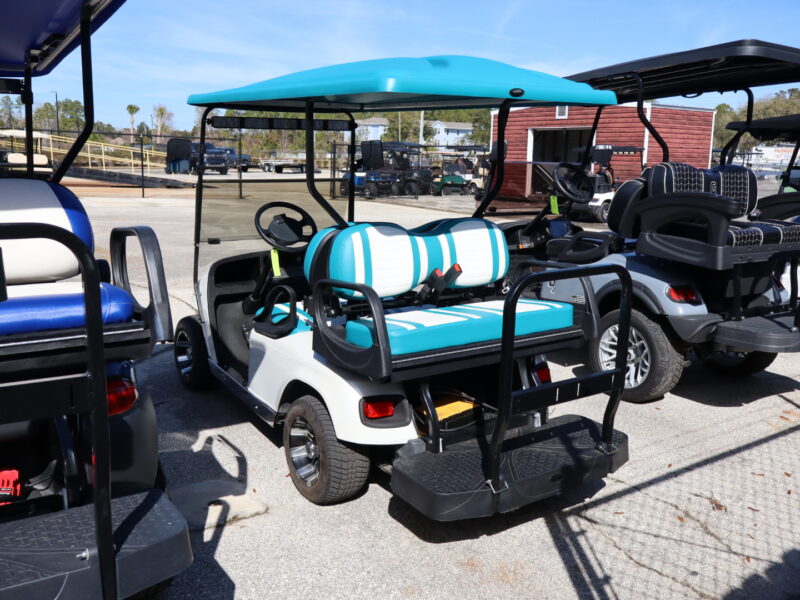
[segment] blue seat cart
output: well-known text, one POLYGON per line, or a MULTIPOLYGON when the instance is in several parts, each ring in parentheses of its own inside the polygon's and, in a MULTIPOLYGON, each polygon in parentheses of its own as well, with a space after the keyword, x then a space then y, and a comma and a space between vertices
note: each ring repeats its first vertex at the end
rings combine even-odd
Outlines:
MULTIPOLYGON (((584 280, 601 272, 620 279, 623 334, 630 308, 629 274, 619 267, 583 268, 552 264, 550 269, 513 280, 508 242, 497 223, 479 217, 445 218, 417 224, 388 222, 375 203, 357 202, 351 185, 347 199, 328 199, 318 190, 313 167, 317 139, 349 140, 350 181, 355 178, 355 113, 443 108, 499 107, 497 137, 502 140, 510 109, 515 106, 616 103, 614 94, 545 74, 461 55, 365 61, 299 72, 239 88, 190 96, 189 104, 206 108, 200 130, 204 141, 208 128, 305 131, 306 178, 250 180, 239 189, 201 173, 197 183, 194 275, 199 315, 181 320, 175 332, 175 365, 188 388, 203 389, 219 379, 270 425, 282 425, 287 462, 294 485, 308 499, 321 505, 346 499, 364 488, 372 463, 391 473, 391 491, 429 517, 439 520, 456 520, 505 512, 606 476, 628 460, 627 437, 612 427, 622 389, 625 343, 619 345, 617 365, 603 371, 552 383, 543 353, 585 346, 597 327, 592 287, 586 287, 579 301, 550 302, 534 298, 543 281, 584 280), (547 407, 603 392, 610 393, 602 424, 573 414, 548 419, 547 407), (212 116, 213 109, 232 109, 228 116, 212 116), (372 217, 358 217, 363 207, 372 217)), ((503 159, 495 163, 483 202, 489 203, 503 184, 503 159)))
POLYGON ((0 598, 101 598, 109 600, 150 592, 164 586, 193 561, 186 522, 164 492, 165 482, 159 466, 155 412, 152 400, 137 389, 134 361, 149 357, 155 343, 172 340, 172 326, 159 243, 150 227, 124 227, 113 229, 110 241, 111 263, 94 257, 94 235, 87 214, 76 195, 59 183, 93 129, 91 35, 123 2, 47 2, 7 5, 0 26, 0 92, 20 95, 25 108, 27 177, 0 178, 0 598), (55 172, 46 174, 33 168, 33 77, 47 74, 74 49, 80 47, 86 120, 84 128, 55 172), (148 305, 141 307, 131 292, 126 259, 126 243, 131 236, 140 242, 148 283, 148 305))

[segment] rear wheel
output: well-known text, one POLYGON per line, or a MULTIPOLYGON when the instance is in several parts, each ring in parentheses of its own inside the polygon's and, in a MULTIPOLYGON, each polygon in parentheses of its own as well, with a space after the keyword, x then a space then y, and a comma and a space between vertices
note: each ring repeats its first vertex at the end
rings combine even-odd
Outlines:
POLYGON ((763 371, 769 367, 777 357, 777 353, 771 353, 755 351, 753 352, 714 352, 702 356, 703 364, 712 371, 722 375, 734 378, 743 378, 763 371))
POLYGON ((418 195, 418 186, 415 182, 410 182, 405 185, 404 190, 405 194, 410 196, 414 196, 418 195))
POLYGON ((219 174, 222 175, 227 175, 228 171, 228 168, 223 168, 219 170, 219 174))
POLYGON ((401 191, 400 184, 396 182, 391 184, 391 189, 390 187, 391 195, 394 196, 399 196, 401 191))
POLYGON ((202 328, 196 319, 192 317, 184 317, 179 322, 176 328, 174 346, 174 358, 176 369, 183 385, 190 390, 201 390, 213 387, 216 381, 212 375, 210 369, 208 354, 202 328))
POLYGON ((283 441, 287 463, 293 483, 301 494, 315 504, 331 504, 354 496, 365 486, 369 473, 370 463, 367 457, 338 440, 329 414, 322 402, 313 396, 303 396, 295 401, 288 410, 283 431, 283 441))
MULTIPOLYGON (((625 388, 622 399, 629 402, 642 403, 661 397, 671 390, 679 381, 683 368, 683 356, 674 346, 662 327, 639 310, 631 310, 631 317, 625 388)), ((615 310, 607 314, 601 319, 598 338, 592 342, 590 349, 590 364, 595 371, 613 369, 616 354, 619 318, 619 311, 615 310)))
POLYGON ((377 197, 378 193, 378 186, 374 183, 368 183, 365 187, 365 193, 364 191, 365 198, 369 198, 368 199, 377 197))
POLYGON ((450 187, 446 185, 444 186, 443 186, 441 190, 441 194, 444 196, 448 196, 450 195, 452 191, 450 187))
POLYGON ((479 190, 477 184, 473 183, 470 183, 469 188, 469 193, 474 196, 477 195, 479 190))

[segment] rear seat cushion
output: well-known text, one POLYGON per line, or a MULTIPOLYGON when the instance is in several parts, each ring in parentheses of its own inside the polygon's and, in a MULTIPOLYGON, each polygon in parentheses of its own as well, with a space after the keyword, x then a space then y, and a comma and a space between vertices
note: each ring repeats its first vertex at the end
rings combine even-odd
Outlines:
MULTIPOLYGON (((306 277, 312 282, 312 272, 318 272, 316 260, 327 261, 327 277, 343 281, 368 285, 381 297, 389 297, 405 293, 422 284, 436 268, 445 273, 455 262, 461 266, 462 274, 451 286, 457 288, 467 288, 491 284, 505 276, 509 261, 507 244, 500 228, 490 221, 472 218, 442 220, 415 230, 406 230, 398 225, 386 223, 360 223, 338 231, 332 229, 320 230, 311 241, 304 264, 306 277)), ((348 290, 336 290, 339 295, 352 298, 361 296, 348 290)))
MULTIPOLYGON (((68 281, 55 283, 12 285, 7 286, 9 299, 0 303, 0 335, 7 335, 61 329, 85 327, 84 297, 81 282, 68 281)), ((107 283, 101 283, 101 299, 103 323, 110 324, 127 322, 133 318, 135 309, 133 299, 126 291, 107 283)))
MULTIPOLYGON (((386 323, 392 355, 402 355, 501 339, 502 333, 503 300, 496 300, 438 308, 433 307, 402 309, 386 314, 386 323)), ((522 299, 518 303, 515 335, 520 336, 568 327, 573 324, 573 310, 570 304, 522 299)), ((345 338, 349 343, 366 348, 374 344, 374 325, 371 318, 360 318, 346 322, 345 338)))
MULTIPOLYGON (((93 251, 93 236, 91 226, 85 211, 77 197, 65 187, 45 181, 28 179, 4 178, 0 180, 0 223, 34 222, 55 225, 73 232, 93 251)), ((55 241, 44 239, 0 240, 6 277, 8 285, 54 281, 78 275, 78 263, 71 251, 55 241)))

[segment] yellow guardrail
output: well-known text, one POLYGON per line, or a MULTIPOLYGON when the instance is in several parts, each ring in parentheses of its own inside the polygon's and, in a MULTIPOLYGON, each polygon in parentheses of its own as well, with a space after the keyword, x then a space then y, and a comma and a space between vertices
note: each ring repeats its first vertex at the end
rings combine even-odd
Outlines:
MULTIPOLYGON (((149 176, 152 170, 163 171, 166 160, 165 152, 145 148, 142 152, 141 147, 108 143, 90 140, 84 144, 76 159, 76 164, 104 170, 124 170, 133 173, 139 173, 143 166, 149 176)), ((50 136, 35 139, 35 152, 46 155, 52 163, 59 162, 75 142, 75 138, 57 135, 50 136)), ((13 150, 19 152, 24 152, 24 141, 16 138, 0 137, 0 149, 13 150)))

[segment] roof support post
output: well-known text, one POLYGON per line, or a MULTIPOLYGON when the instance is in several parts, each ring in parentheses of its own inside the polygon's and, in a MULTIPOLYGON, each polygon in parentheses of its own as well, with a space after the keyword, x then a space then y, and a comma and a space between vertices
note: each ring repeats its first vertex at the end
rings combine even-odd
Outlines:
MULTIPOLYGON (((212 111, 214 107, 207 107, 202 114, 200 121, 200 142, 198 148, 198 155, 195 167, 198 177, 196 185, 195 204, 194 243, 193 274, 193 279, 195 290, 195 294, 199 297, 200 291, 198 287, 199 265, 199 249, 202 212, 203 188, 206 127, 208 116, 212 111)), ((191 159, 190 161, 190 172, 191 170, 191 159)))
POLYGON ((498 115, 497 138, 497 155, 491 166, 487 180, 490 184, 490 187, 484 185, 484 189, 480 204, 472 216, 481 219, 491 201, 495 198, 502 186, 504 175, 504 165, 506 156, 505 139, 505 132, 508 119, 510 113, 511 101, 505 100, 499 107, 498 115))
POLYGON ((752 121, 754 104, 754 96, 752 92, 749 88, 742 88, 747 95, 748 100, 747 107, 746 119, 744 127, 738 130, 723 148, 720 155, 720 165, 733 163, 740 139, 749 129, 752 121))
POLYGON ((669 162, 669 148, 665 141, 652 124, 645 114, 644 109, 644 86, 641 76, 637 73, 629 73, 628 76, 634 79, 637 83, 638 90, 637 97, 637 113, 640 120, 648 131, 654 138, 659 145, 662 151, 662 162, 669 162))
POLYGON ((339 227, 346 228, 347 223, 322 195, 316 187, 314 179, 314 154, 315 150, 314 129, 314 121, 313 102, 306 102, 305 111, 306 155, 306 177, 307 189, 311 195, 333 219, 339 227))
POLYGON ((91 49, 91 28, 92 6, 91 2, 87 0, 83 5, 81 11, 79 36, 80 40, 83 89, 84 121, 84 126, 76 140, 67 153, 56 171, 51 178, 52 182, 59 183, 77 156, 80 150, 91 134, 94 126, 94 110, 92 64, 91 49))
POLYGON ((32 58, 30 52, 26 52, 23 89, 21 96, 24 105, 25 121, 25 138, 26 168, 27 176, 32 177, 34 173, 33 122, 33 102, 32 79, 32 58))
POLYGON ((594 145, 595 136, 599 125, 599 123, 604 106, 600 105, 597 109, 584 153, 581 164, 581 168, 585 170, 589 165, 591 161, 591 152, 594 145))

